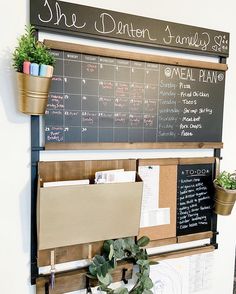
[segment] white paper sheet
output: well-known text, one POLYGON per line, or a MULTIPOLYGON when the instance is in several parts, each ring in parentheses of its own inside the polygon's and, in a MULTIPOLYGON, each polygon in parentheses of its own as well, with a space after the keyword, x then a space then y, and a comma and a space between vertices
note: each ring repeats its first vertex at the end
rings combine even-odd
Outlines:
POLYGON ((114 173, 124 172, 124 169, 117 169, 115 170, 98 171, 95 174, 95 183, 100 183, 109 182, 111 177, 112 180, 114 173))
POLYGON ((159 175, 160 167, 158 166, 139 166, 138 172, 144 184, 143 189, 142 210, 143 211, 147 211, 151 210, 156 209, 159 207, 159 175))
POLYGON ((104 171, 96 172, 95 177, 95 183, 99 184, 108 183, 114 183, 131 182, 135 182, 136 175, 136 171, 129 171, 115 170, 112 170, 108 171, 104 171))
POLYGON ((86 180, 74 180, 62 181, 46 182, 43 183, 43 187, 50 187, 61 186, 65 186, 80 185, 89 184, 89 179, 84 179, 86 180))
POLYGON ((160 166, 139 166, 138 172, 144 183, 143 191, 142 206, 140 225, 140 227, 146 227, 162 225, 166 224, 170 224, 170 208, 159 208, 159 182, 160 166))
POLYGON ((142 211, 140 226, 141 227, 145 227, 156 226, 161 225, 170 224, 170 208, 158 208, 158 209, 146 211, 142 211))
POLYGON ((214 258, 213 252, 209 253, 206 253, 189 256, 161 261, 156 265, 151 267, 150 276, 153 282, 154 286, 152 290, 154 294, 190 294, 205 290, 210 289, 211 285, 213 268, 214 266, 214 258))

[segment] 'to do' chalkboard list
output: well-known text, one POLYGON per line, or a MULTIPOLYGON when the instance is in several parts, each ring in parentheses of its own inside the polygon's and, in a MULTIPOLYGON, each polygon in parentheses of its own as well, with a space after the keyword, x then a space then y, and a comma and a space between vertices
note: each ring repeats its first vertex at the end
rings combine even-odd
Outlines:
POLYGON ((211 230, 212 206, 213 178, 213 174, 212 172, 213 168, 213 164, 195 164, 191 165, 178 165, 177 204, 177 236, 202 232, 211 230))
POLYGON ((56 142, 62 142, 66 143, 75 142, 79 143, 94 142, 194 142, 221 142, 224 94, 225 75, 224 71, 159 64, 157 63, 115 58, 57 50, 52 50, 56 60, 56 64, 47 109, 45 115, 45 143, 56 142))

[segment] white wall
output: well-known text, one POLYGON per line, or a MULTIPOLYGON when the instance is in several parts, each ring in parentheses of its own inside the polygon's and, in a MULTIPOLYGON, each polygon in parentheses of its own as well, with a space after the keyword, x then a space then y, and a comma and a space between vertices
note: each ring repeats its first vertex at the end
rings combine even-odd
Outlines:
MULTIPOLYGON (((1 203, 0 208, 0 230, 1 234, 0 249, 0 293, 7 293, 11 294, 20 293, 35 293, 35 288, 31 286, 29 281, 30 275, 30 118, 16 111, 16 80, 14 72, 11 66, 11 53, 16 44, 16 39, 24 30, 24 25, 29 21, 29 0, 12 0, 1 4, 0 17, 0 128, 0 176, 1 203)), ((231 33, 230 56, 228 60, 229 69, 227 73, 225 100, 223 141, 224 141, 222 168, 234 170, 236 166, 236 141, 234 128, 236 124, 235 74, 236 70, 236 36, 234 4, 233 0, 198 1, 180 0, 163 1, 153 0, 120 1, 114 0, 97 1, 93 0, 70 1, 73 2, 150 17, 230 32, 231 33)), ((236 234, 235 226, 236 222, 236 207, 233 213, 230 217, 219 217, 219 230, 220 234, 218 238, 219 248, 216 252, 216 258, 214 274, 214 287, 203 294, 216 293, 232 294, 234 257, 236 234)), ((99 157, 123 157, 130 156, 134 157, 141 156, 140 152, 109 153, 99 152, 99 157)), ((158 155, 160 153, 146 152, 141 153, 145 157, 158 155)), ((86 152, 86 158, 98 156, 93 152, 86 152)), ((198 151, 197 155, 204 155, 198 151)), ((79 157, 83 155, 79 153, 79 157)))

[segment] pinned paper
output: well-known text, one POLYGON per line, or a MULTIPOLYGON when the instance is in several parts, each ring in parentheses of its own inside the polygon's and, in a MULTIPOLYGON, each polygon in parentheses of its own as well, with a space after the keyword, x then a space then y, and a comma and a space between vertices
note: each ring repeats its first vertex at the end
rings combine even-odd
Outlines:
POLYGON ((139 166, 138 172, 144 183, 143 189, 142 208, 141 214, 140 227, 149 227, 154 226, 165 225, 170 224, 170 208, 159 208, 159 190, 160 166, 154 165, 156 166, 139 166))

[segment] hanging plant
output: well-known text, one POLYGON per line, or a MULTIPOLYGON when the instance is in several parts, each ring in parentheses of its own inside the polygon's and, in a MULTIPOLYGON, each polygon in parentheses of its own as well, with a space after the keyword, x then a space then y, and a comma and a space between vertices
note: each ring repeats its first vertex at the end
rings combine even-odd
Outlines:
POLYGON ((48 47, 41 42, 37 41, 35 35, 36 31, 34 27, 30 25, 25 27, 25 32, 18 40, 18 44, 13 53, 12 60, 13 58, 13 66, 16 71, 18 87, 18 108, 20 112, 30 115, 44 115, 48 101, 48 96, 53 73, 53 67, 55 64, 55 59, 52 53, 50 52, 48 47))
POLYGON ((132 293, 133 294, 152 294, 151 288, 153 287, 153 283, 149 276, 150 270, 150 265, 157 263, 149 261, 147 252, 145 248, 144 248, 150 241, 148 237, 144 236, 139 239, 135 244, 134 238, 126 238, 114 240, 108 240, 104 242, 102 249, 102 255, 97 255, 92 259, 92 263, 89 267, 89 272, 88 277, 97 279, 99 283, 98 289, 107 293, 122 294, 132 293), (111 272, 116 268, 117 264, 117 260, 132 260, 134 264, 138 265, 139 271, 135 274, 137 275, 137 279, 133 288, 129 291, 124 287, 113 290, 113 289, 109 287, 112 282, 112 277, 111 272))

